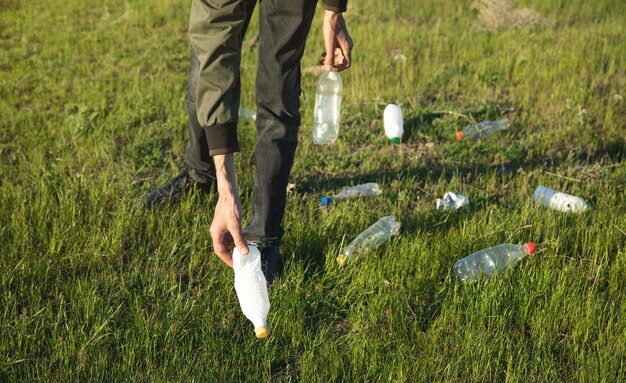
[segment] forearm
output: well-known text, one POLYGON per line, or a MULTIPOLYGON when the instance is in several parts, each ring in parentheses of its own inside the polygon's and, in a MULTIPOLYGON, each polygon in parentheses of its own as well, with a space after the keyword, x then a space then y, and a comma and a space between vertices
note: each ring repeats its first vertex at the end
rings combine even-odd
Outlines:
POLYGON ((212 156, 215 166, 218 191, 220 197, 238 196, 238 192, 236 182, 236 178, 234 160, 234 154, 232 153, 224 154, 212 156))

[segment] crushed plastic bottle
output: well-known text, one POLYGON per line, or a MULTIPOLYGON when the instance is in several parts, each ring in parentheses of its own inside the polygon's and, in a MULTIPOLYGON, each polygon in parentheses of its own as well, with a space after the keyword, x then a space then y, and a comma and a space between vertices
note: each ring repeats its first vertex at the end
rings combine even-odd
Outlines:
POLYGON ((344 249, 342 254, 337 257, 337 263, 341 266, 345 265, 348 261, 348 260, 366 253, 370 250, 380 245, 389 239, 393 235, 398 235, 401 224, 396 221, 394 216, 385 216, 364 231, 344 249))
POLYGON ((392 142, 396 144, 400 144, 404 130, 403 129, 403 119, 402 110, 400 106, 394 104, 390 104, 385 108, 383 117, 384 123, 384 130, 386 135, 392 142))
POLYGON ((345 188, 335 195, 331 196, 322 197, 321 201, 321 205, 324 206, 330 205, 333 201, 341 199, 362 197, 366 197, 377 196, 383 193, 380 186, 378 183, 367 183, 363 184, 345 188))
POLYGON ((558 211, 580 213, 585 211, 588 207, 587 203, 583 198, 560 192, 545 186, 540 185, 535 190, 533 196, 534 201, 546 207, 548 207, 558 211))
POLYGON ((480 138, 485 138, 493 134, 498 131, 508 130, 510 123, 508 119, 500 119, 502 120, 490 121, 492 120, 483 121, 479 123, 475 124, 471 124, 464 127, 462 131, 457 131, 456 136, 457 140, 461 140, 466 139, 476 140, 480 138))
POLYGON ((522 245, 504 244, 478 251, 457 261, 453 267, 454 272, 461 282, 476 282, 481 277, 488 277, 504 271, 508 268, 516 264, 527 255, 533 254, 536 248, 533 242, 528 242, 522 245))
POLYGON ((234 281, 235 288, 242 312, 253 324, 255 328, 255 334, 257 338, 265 338, 270 334, 267 325, 267 317, 270 307, 266 280, 261 268, 261 256, 260 252, 256 246, 249 245, 249 255, 242 255, 236 247, 233 252, 233 266, 235 274, 234 281))
POLYGON ((340 117, 342 88, 343 88, 341 77, 337 72, 325 71, 320 76, 316 88, 316 95, 314 111, 313 134, 313 142, 318 145, 331 145, 335 143, 338 137, 340 117))
POLYGON ((443 198, 436 200, 436 210, 443 209, 459 209, 459 208, 469 204, 469 199, 464 195, 451 192, 447 192, 443 198))
POLYGON ((238 111, 238 117, 239 121, 244 121, 251 122, 256 121, 256 111, 251 109, 243 108, 240 107, 238 111))

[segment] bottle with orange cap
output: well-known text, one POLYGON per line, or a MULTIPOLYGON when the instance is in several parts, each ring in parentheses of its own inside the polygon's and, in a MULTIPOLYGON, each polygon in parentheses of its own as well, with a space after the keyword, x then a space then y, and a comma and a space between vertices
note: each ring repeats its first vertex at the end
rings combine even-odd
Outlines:
POLYGON ((533 254, 536 250, 535 244, 531 241, 521 245, 507 244, 503 244, 493 247, 481 250, 457 261, 453 267, 453 271, 461 282, 476 282, 482 277, 488 277, 500 273, 513 266, 523 259, 527 255, 533 254))
POLYGON ((456 136, 457 140, 461 140, 466 139, 476 140, 481 138, 485 138, 499 131, 508 130, 510 123, 509 119, 502 119, 500 120, 488 120, 475 124, 471 124, 464 127, 463 130, 456 132, 456 136))

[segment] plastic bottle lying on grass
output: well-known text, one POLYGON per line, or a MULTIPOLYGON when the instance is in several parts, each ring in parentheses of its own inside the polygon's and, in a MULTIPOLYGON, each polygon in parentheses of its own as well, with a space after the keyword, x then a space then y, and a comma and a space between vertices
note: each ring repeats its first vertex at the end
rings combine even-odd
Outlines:
POLYGON ((583 198, 560 192, 545 186, 540 185, 535 190, 533 196, 534 201, 546 207, 548 207, 558 211, 580 213, 584 211, 588 208, 587 202, 583 198))
POLYGON ((461 282, 475 282, 481 277, 488 277, 504 271, 521 261, 525 256, 534 253, 536 249, 532 241, 522 245, 504 244, 478 251, 457 261, 453 267, 453 271, 461 282))
POLYGON ((235 288, 240 304, 243 313, 254 325, 257 338, 264 338, 268 336, 269 332, 267 326, 267 317, 270 307, 266 280, 261 268, 261 254, 257 247, 249 244, 249 255, 242 255, 236 247, 233 252, 233 266, 235 274, 234 280, 235 288))
POLYGON ((386 135, 392 142, 396 144, 400 144, 402 139, 403 132, 403 119, 402 110, 400 106, 394 104, 390 104, 385 107, 384 113, 384 130, 386 135))
POLYGON ((335 195, 331 196, 322 197, 321 201, 321 205, 324 206, 330 205, 334 201, 341 199, 362 197, 366 197, 377 196, 383 193, 380 186, 378 183, 367 183, 363 184, 345 188, 335 195))
POLYGON ((389 239, 393 235, 398 235, 401 224, 396 221, 394 216, 385 216, 364 231, 344 249, 342 254, 337 257, 337 261, 340 266, 345 265, 349 259, 359 256, 380 245, 389 239))
POLYGON ((509 127, 510 123, 508 119, 500 119, 502 120, 490 121, 492 120, 483 121, 479 123, 475 124, 471 124, 464 127, 462 131, 457 131, 456 136, 457 140, 461 140, 466 139, 476 140, 480 138, 485 138, 492 135, 498 131, 507 130, 509 127))

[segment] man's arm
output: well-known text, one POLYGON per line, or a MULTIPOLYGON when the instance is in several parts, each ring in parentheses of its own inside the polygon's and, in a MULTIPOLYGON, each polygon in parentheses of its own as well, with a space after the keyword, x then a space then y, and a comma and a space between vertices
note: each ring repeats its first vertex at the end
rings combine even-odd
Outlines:
POLYGON ((216 155, 212 157, 215 165, 218 188, 218 198, 210 231, 213 243, 214 251, 218 257, 232 268, 232 251, 236 246, 244 256, 249 252, 248 248, 243 236, 241 228, 241 206, 240 199, 236 183, 236 178, 234 166, 234 153, 227 153, 229 154, 216 155))
POLYGON ((348 32, 347 26, 342 14, 328 9, 325 4, 325 11, 323 23, 323 30, 326 52, 323 54, 324 58, 321 62, 323 71, 341 71, 350 68, 351 64, 351 52, 353 44, 351 37, 348 32))

